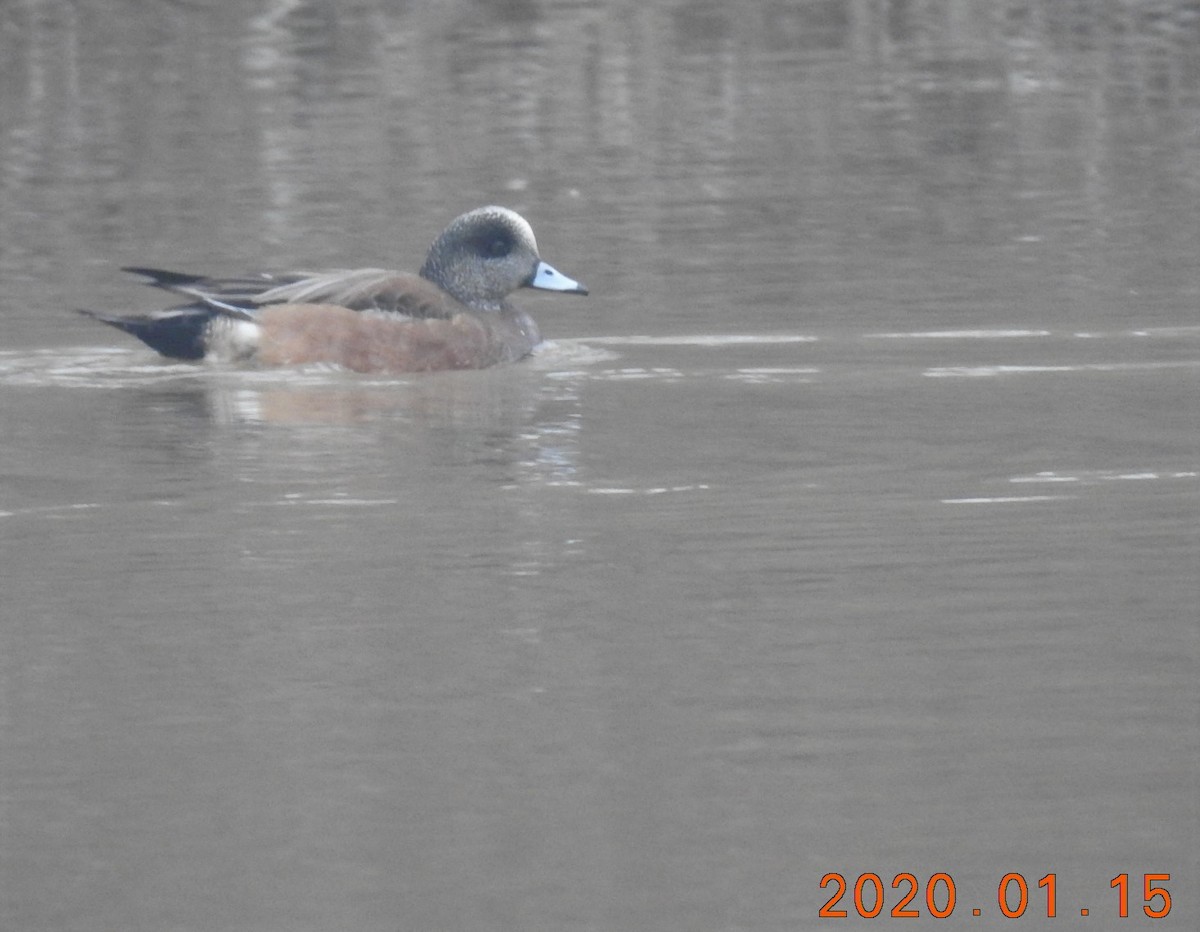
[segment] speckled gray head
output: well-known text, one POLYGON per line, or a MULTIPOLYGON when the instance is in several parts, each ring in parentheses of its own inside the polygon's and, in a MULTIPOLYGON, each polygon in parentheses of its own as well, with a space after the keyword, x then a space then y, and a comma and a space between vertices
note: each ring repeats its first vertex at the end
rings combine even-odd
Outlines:
POLYGON ((439 286, 467 306, 482 310, 497 310, 503 307, 505 297, 522 286, 564 292, 587 294, 587 289, 541 260, 533 232, 528 222, 513 210, 497 206, 488 206, 473 210, 455 218, 431 246, 419 274, 439 286))

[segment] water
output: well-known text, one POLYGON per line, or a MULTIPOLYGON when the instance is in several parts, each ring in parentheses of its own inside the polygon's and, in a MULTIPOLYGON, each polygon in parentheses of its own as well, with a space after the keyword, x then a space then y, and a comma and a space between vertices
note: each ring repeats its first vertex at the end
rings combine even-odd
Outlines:
POLYGON ((1171 912, 1155 928, 1194 929, 1198 844, 1200 513, 1200 13, 1194 3, 1054 4, 444 4, 429 10, 381 3, 172 5, 137 11, 110 2, 15 4, 0 21, 0 562, 0 927, 7 929, 818 929, 871 923, 820 918, 825 873, 882 876, 886 922, 912 872, 923 917, 930 876, 947 871, 973 929, 1004 926, 995 891, 1009 870, 1026 877, 1030 917, 1047 915, 1043 876, 1055 873, 1058 916, 1116 921, 1116 875, 1129 873, 1130 922, 1143 924, 1143 874, 1170 873, 1171 912), (588 299, 525 295, 549 342, 525 364, 483 372, 373 378, 324 369, 260 372, 169 362, 69 309, 150 309, 157 296, 117 269, 138 262, 227 274, 257 268, 382 265, 413 269, 450 216, 495 200, 527 215, 548 261, 592 288, 588 299))

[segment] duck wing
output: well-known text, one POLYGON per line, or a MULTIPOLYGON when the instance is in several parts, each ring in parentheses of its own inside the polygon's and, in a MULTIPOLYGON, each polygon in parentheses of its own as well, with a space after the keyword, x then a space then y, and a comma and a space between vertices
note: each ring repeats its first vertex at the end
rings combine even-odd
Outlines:
POLYGON ((255 304, 331 304, 359 311, 370 310, 396 313, 419 319, 448 319, 464 308, 437 286, 415 274, 378 269, 339 270, 305 275, 280 284, 258 294, 255 299, 255 304))
POLYGON ((415 274, 373 268, 316 272, 302 271, 231 278, 222 278, 144 267, 125 267, 126 271, 146 277, 150 285, 226 310, 232 306, 247 309, 279 304, 324 304, 341 306, 357 311, 383 311, 420 319, 448 319, 464 308, 437 286, 415 274))

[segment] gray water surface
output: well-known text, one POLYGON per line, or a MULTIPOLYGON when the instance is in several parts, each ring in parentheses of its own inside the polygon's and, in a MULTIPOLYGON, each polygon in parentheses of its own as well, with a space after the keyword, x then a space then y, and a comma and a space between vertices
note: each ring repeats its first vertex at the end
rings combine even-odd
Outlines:
POLYGON ((401 5, 254 2, 140 6, 15 3, 0 15, 0 922, 2 930, 797 930, 886 926, 912 872, 922 918, 931 875, 950 874, 963 927, 1006 928, 996 889, 1009 871, 1029 884, 1026 924, 1048 920, 1043 876, 1056 874, 1057 923, 1194 930, 1200 839, 1200 12, 1195 3, 553 3, 401 5), (418 266, 429 242, 456 213, 495 201, 529 217, 546 260, 590 286, 591 297, 520 295, 548 339, 531 360, 486 372, 374 378, 326 369, 254 371, 169 361, 70 309, 149 310, 161 297, 118 270, 129 263, 220 273, 295 267, 418 266), (826 873, 843 873, 852 889, 835 905, 855 916, 854 881, 879 873, 887 899, 877 920, 820 918, 826 873), (1166 873, 1170 914, 1145 918, 1143 875, 1166 873), (1120 919, 1113 878, 1127 872, 1130 919, 1120 919))

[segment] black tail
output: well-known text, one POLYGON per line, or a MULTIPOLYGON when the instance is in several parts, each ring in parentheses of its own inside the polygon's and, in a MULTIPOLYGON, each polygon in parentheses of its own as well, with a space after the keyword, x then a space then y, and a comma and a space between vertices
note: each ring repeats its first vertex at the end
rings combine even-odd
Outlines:
POLYGON ((206 349, 205 337, 208 325, 213 318, 222 315, 220 310, 202 306, 188 306, 137 316, 118 316, 80 308, 79 313, 110 325, 133 335, 164 356, 189 360, 203 359, 206 349))

